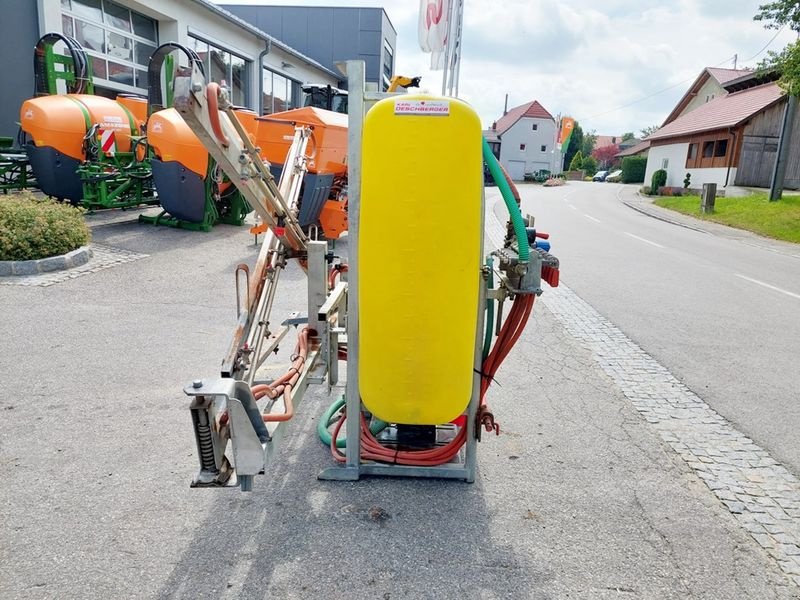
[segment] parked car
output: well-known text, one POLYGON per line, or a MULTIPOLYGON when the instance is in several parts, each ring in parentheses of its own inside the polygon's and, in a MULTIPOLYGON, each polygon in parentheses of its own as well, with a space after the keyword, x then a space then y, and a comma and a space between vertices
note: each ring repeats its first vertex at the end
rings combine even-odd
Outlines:
POLYGON ((605 179, 606 182, 610 182, 615 183, 622 181, 622 170, 615 170, 607 175, 605 179))
POLYGON ((595 182, 604 182, 608 174, 608 171, 599 171, 593 176, 592 181, 595 182))

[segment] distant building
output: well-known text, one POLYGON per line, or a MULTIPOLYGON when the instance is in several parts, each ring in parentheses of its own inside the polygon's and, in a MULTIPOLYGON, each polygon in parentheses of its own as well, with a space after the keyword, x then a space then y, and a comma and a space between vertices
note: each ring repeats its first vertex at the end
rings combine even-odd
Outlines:
POLYGON ((225 8, 259 29, 285 42, 335 72, 337 62, 348 60, 364 60, 366 81, 376 83, 381 90, 386 90, 393 75, 396 59, 396 31, 383 8, 325 7, 248 5, 226 4, 225 8))
POLYGON ((562 154, 555 148, 556 132, 556 120, 539 102, 535 100, 511 109, 493 124, 492 128, 484 133, 494 152, 513 180, 520 181, 524 179, 525 174, 546 170, 556 174, 561 172, 562 154))
MULTIPOLYGON (((746 70, 742 76, 726 80, 721 86, 724 92, 694 107, 686 96, 670 115, 664 126, 646 139, 650 144, 645 182, 649 181, 655 171, 659 169, 667 170, 667 186, 681 186, 687 173, 691 175, 691 187, 699 187, 705 183, 715 183, 719 186, 735 185, 768 188, 775 163, 782 120, 787 101, 784 93, 775 81, 777 77, 775 73, 763 75, 746 70)), ((785 187, 792 189, 800 189, 800 144, 793 144, 789 150, 785 187)), ((793 139, 800 139, 800 120, 796 118, 793 139)), ((699 87, 700 91, 711 80, 705 75, 700 75, 706 82, 699 87)))

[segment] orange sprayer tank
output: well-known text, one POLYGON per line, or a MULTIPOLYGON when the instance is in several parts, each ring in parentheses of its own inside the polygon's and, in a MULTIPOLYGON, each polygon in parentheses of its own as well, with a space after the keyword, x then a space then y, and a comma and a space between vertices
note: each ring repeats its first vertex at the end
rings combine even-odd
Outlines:
POLYGON ((345 174, 346 170, 348 120, 346 115, 312 107, 305 107, 258 118, 257 144, 261 149, 262 156, 271 163, 283 165, 294 135, 294 124, 313 126, 313 136, 309 146, 309 154, 314 157, 308 163, 309 173, 345 174))
POLYGON ((134 118, 138 129, 141 130, 148 117, 148 103, 146 99, 142 97, 130 95, 118 95, 116 101, 127 109, 134 118))
MULTIPOLYGON (((147 130, 148 142, 156 155, 151 161, 153 179, 163 210, 179 220, 196 223, 203 221, 206 216, 206 181, 209 165, 209 154, 201 142, 175 109, 169 108, 154 113, 148 121, 147 130)), ((235 112, 244 129, 249 133, 251 140, 255 140, 256 124, 256 113, 246 109, 236 109, 235 112)))
MULTIPOLYGON (((208 167, 209 156, 203 145, 176 110, 172 107, 154 113, 150 118, 147 128, 148 143, 154 150, 158 158, 164 162, 176 161, 201 177, 205 178, 208 167)), ((254 137, 256 132, 256 113, 246 109, 237 109, 236 114, 245 129, 254 137)))
POLYGON ((101 130, 114 130, 115 134, 117 151, 126 152, 130 150, 130 138, 133 125, 131 115, 118 103, 105 97, 89 95, 54 95, 34 98, 24 101, 20 111, 20 123, 23 130, 31 136, 33 143, 36 147, 52 147, 67 156, 80 160, 85 158, 83 151, 83 138, 91 126, 97 124, 101 130))
POLYGON ((26 147, 32 170, 42 191, 49 195, 77 202, 82 198, 82 183, 76 169, 86 158, 84 151, 84 137, 93 126, 98 125, 97 136, 99 140, 104 132, 112 131, 115 144, 115 150, 119 152, 129 152, 131 147, 131 134, 136 132, 136 127, 132 116, 124 107, 113 100, 99 96, 78 94, 35 97, 25 101, 20 108, 20 122, 22 130, 30 136, 31 140, 26 147))

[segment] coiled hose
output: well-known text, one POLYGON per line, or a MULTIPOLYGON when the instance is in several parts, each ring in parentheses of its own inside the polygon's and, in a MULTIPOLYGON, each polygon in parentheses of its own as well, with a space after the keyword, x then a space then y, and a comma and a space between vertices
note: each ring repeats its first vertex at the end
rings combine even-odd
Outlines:
POLYGON ((501 168, 486 139, 482 138, 483 157, 491 174, 500 191, 508 210, 514 231, 518 244, 519 259, 521 263, 527 263, 530 259, 530 250, 525 225, 520 211, 517 205, 510 187, 504 176, 501 168))

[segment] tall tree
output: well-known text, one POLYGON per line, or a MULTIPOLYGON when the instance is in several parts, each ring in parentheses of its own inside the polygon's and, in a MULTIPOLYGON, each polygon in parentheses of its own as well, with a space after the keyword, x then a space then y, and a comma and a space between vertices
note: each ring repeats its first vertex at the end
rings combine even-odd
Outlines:
POLYGON ((566 170, 571 163, 576 153, 582 148, 584 135, 579 123, 576 122, 573 131, 568 147, 565 154, 564 167, 566 170))
POLYGON ((595 131, 588 134, 584 134, 583 139, 583 143, 581 148, 583 155, 587 157, 591 155, 594 150, 597 138, 597 135, 595 131))
POLYGON ((644 128, 640 130, 640 132, 643 137, 647 137, 652 134, 656 132, 661 127, 658 125, 652 125, 644 128))
POLYGON ((623 134, 621 141, 623 143, 627 141, 635 139, 635 134, 632 132, 627 132, 623 134))
MULTIPOLYGON (((759 65, 761 69, 777 69, 781 74, 779 83, 783 89, 793 96, 800 96, 800 41, 790 42, 781 52, 768 52, 768 58, 759 65)), ((800 34, 800 2, 796 0, 777 0, 759 6, 759 12, 755 15, 754 20, 763 22, 766 29, 780 29, 786 26, 800 34)))

